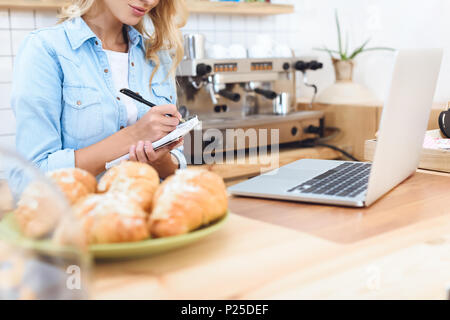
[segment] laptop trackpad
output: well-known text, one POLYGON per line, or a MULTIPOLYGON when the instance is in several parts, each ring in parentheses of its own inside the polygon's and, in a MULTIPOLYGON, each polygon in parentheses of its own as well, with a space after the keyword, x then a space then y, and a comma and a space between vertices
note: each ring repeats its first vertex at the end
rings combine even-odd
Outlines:
POLYGON ((263 173, 262 177, 267 178, 273 177, 277 179, 286 179, 291 181, 291 183, 300 183, 308 180, 338 166, 338 165, 342 163, 341 161, 314 160, 305 159, 298 161, 294 162, 280 168, 264 174, 263 173))

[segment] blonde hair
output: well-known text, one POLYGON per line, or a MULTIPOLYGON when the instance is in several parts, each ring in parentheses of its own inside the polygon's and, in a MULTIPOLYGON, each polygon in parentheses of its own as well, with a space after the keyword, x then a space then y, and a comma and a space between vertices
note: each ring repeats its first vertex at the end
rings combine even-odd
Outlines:
MULTIPOLYGON (((185 25, 188 17, 188 12, 185 0, 160 0, 157 6, 152 9, 148 14, 154 26, 154 32, 150 34, 145 28, 143 19, 135 28, 144 36, 145 42, 145 57, 155 63, 155 67, 150 78, 150 87, 153 78, 160 65, 160 60, 158 54, 159 50, 168 50, 172 56, 173 62, 166 79, 169 75, 174 76, 176 68, 181 61, 184 55, 182 38, 180 28, 185 25)), ((94 4, 96 0, 72 0, 70 4, 62 8, 59 24, 66 20, 82 16, 88 12, 94 4)))

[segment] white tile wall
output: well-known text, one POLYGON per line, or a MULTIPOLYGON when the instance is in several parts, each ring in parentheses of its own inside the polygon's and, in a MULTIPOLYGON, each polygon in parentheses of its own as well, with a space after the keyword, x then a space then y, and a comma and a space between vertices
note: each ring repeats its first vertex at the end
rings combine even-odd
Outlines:
POLYGON ((10 23, 11 29, 34 29, 35 27, 35 11, 31 10, 13 10, 13 9, 9 11, 9 12, 10 23))
MULTIPOLYGON (((334 11, 337 7, 341 19, 342 29, 348 30, 352 48, 371 36, 371 46, 390 46, 398 49, 405 48, 445 48, 445 54, 434 101, 443 102, 450 100, 450 19, 450 2, 446 0, 392 0, 298 0, 296 6, 299 17, 299 31, 297 35, 299 44, 296 49, 297 53, 306 54, 312 53, 318 55, 325 64, 325 69, 311 74, 310 79, 319 83, 319 88, 324 88, 334 81, 334 76, 330 60, 327 54, 315 52, 311 48, 326 45, 333 48, 337 48, 336 29, 334 19, 334 11)), ((393 60, 393 53, 386 52, 371 52, 360 56, 356 61, 355 80, 369 87, 381 100, 385 98, 390 77, 393 60)))
POLYGON ((14 30, 15 29, 11 30, 11 36, 12 42, 11 40, 12 54, 13 56, 17 55, 19 48, 21 44, 24 39, 33 29, 14 30))
POLYGON ((56 10, 37 11, 31 10, 14 10, 2 9, 0 12, 0 107, 0 146, 10 148, 14 148, 15 144, 15 133, 16 129, 15 120, 10 104, 10 97, 12 76, 13 62, 14 58, 23 39, 28 33, 34 29, 53 25, 56 21, 56 10))
POLYGON ((10 27, 9 22, 9 11, 4 9, 2 10, 0 10, 0 28, 3 29, 8 29, 10 27))
POLYGON ((16 130, 16 126, 15 119, 12 109, 8 108, 9 109, 1 109, 0 112, 0 119, 2 119, 2 124, 0 127, 0 136, 5 135, 10 135, 15 134, 16 130))
POLYGON ((10 47, 11 39, 11 33, 9 30, 5 29, 4 30, 0 30, 0 43, 5 44, 5 45, 0 46, 0 56, 7 56, 11 55, 11 45, 10 47))
POLYGON ((261 17, 255 16, 233 15, 197 14, 192 14, 187 25, 183 29, 183 33, 203 33, 206 37, 207 45, 218 43, 225 45, 229 45, 233 43, 243 44, 247 47, 251 46, 255 40, 255 36, 259 34, 266 34, 271 36, 274 40, 278 40, 280 34, 287 35, 281 38, 285 39, 285 44, 288 44, 290 39, 288 37, 296 32, 298 28, 294 23, 291 25, 290 15, 261 17))
POLYGON ((54 10, 40 10, 35 12, 35 27, 38 28, 48 27, 57 23, 58 19, 56 15, 54 10))
POLYGON ((4 136, 0 136, 0 147, 11 150, 14 150, 15 148, 15 135, 2 135, 4 136))
POLYGON ((12 56, 0 56, 0 73, 1 77, 0 82, 3 83, 10 83, 12 80, 12 56))
POLYGON ((11 89, 11 83, 0 83, 0 110, 4 109, 9 108, 9 100, 11 89))

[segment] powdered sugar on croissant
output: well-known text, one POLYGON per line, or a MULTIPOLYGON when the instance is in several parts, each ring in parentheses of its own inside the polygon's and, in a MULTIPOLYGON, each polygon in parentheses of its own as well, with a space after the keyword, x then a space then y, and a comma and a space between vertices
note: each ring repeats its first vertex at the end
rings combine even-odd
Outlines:
POLYGON ((28 237, 33 238, 39 238, 47 235, 53 231, 59 220, 63 209, 64 209, 58 199, 53 199, 55 194, 48 184, 42 182, 36 181, 29 184, 22 194, 20 199, 17 204, 17 208, 14 212, 15 218, 23 234, 28 237))
POLYGON ((125 161, 119 165, 108 170, 101 179, 98 185, 98 191, 102 193, 106 192, 109 193, 120 194, 128 196, 131 200, 136 201, 145 211, 149 211, 151 208, 153 196, 159 185, 159 176, 155 169, 149 165, 142 163, 129 161, 125 161))
POLYGON ((129 200, 128 196, 120 194, 93 194, 78 202, 74 208, 75 214, 81 223, 84 232, 87 238, 89 244, 139 241, 148 238, 150 235, 146 223, 148 215, 140 206, 138 203, 129 200))
POLYGON ((64 194, 71 205, 89 194, 96 192, 97 184, 96 178, 93 175, 86 171, 78 168, 67 168, 65 169, 60 169, 52 171, 47 174, 50 179, 59 187, 64 194))
POLYGON ((227 197, 226 188, 221 177, 212 172, 200 169, 186 169, 184 170, 179 170, 165 181, 156 192, 153 201, 153 209, 149 221, 149 227, 152 235, 156 237, 162 237, 183 234, 208 224, 218 219, 227 213, 227 197))

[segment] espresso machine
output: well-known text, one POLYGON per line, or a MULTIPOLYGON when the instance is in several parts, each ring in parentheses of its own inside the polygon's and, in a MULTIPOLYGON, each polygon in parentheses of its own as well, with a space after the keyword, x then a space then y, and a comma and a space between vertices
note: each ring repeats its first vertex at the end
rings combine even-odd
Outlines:
POLYGON ((185 138, 185 157, 192 163, 197 164, 202 157, 198 153, 212 152, 227 152, 239 149, 249 149, 256 148, 271 144, 271 132, 277 129, 279 145, 316 137, 305 129, 311 126, 319 126, 323 111, 296 111, 296 70, 300 71, 304 76, 307 72, 322 68, 322 64, 311 58, 255 58, 227 59, 193 58, 185 57, 177 69, 177 81, 178 105, 187 113, 191 115, 196 114, 203 125, 185 138), (265 138, 260 136, 256 139, 244 139, 244 143, 236 143, 235 136, 226 135, 230 129, 243 135, 250 130, 255 130, 259 133, 268 133, 265 138), (214 148, 207 147, 214 143, 214 148))

